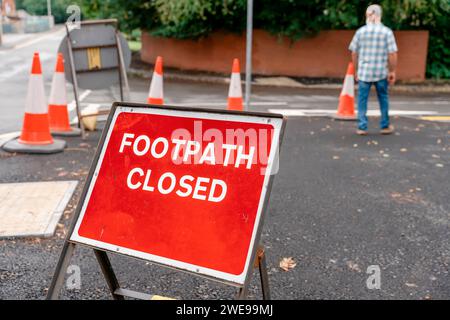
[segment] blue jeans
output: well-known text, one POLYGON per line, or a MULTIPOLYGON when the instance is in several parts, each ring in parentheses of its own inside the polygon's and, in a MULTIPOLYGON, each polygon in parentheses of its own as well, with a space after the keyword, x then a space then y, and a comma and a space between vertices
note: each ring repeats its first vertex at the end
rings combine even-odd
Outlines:
POLYGON ((387 79, 383 79, 375 82, 367 82, 358 80, 358 129, 363 130, 367 130, 368 120, 366 115, 367 111, 368 96, 369 96, 371 85, 374 84, 376 89, 378 99, 381 113, 380 126, 381 129, 388 128, 389 126, 389 113, 388 115, 389 107, 388 82, 387 79))

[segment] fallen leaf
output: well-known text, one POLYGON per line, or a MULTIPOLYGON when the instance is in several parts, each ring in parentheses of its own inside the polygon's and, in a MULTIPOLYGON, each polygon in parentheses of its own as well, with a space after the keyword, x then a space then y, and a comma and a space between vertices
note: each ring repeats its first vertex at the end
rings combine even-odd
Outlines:
POLYGON ((413 283, 408 283, 408 282, 404 284, 408 287, 419 287, 417 285, 413 283))
POLYGON ((292 257, 286 257, 288 258, 284 258, 281 260, 279 265, 281 269, 285 271, 289 271, 289 270, 294 268, 296 266, 296 262, 294 261, 292 257))
POLYGON ((361 270, 358 264, 350 260, 351 261, 347 261, 347 263, 346 263, 349 269, 353 270, 351 271, 361 272, 361 270))
POLYGON ((404 194, 396 192, 391 193, 390 195, 396 202, 404 204, 405 203, 420 203, 421 199, 420 196, 419 196, 412 191, 410 191, 414 189, 410 189, 409 192, 411 193, 404 193, 404 194))

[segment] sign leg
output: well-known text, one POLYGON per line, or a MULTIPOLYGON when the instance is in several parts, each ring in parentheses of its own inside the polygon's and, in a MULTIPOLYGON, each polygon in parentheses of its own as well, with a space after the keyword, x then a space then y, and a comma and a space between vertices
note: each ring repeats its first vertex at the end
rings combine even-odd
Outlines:
POLYGON ((237 300, 245 300, 247 296, 248 292, 248 285, 244 285, 244 286, 240 288, 236 297, 237 300))
MULTIPOLYGON (((254 268, 258 268, 260 276, 262 293, 263 297, 263 300, 270 300, 270 290, 268 278, 267 267, 266 263, 264 247, 262 245, 258 247, 254 263, 254 268)), ((250 275, 247 282, 239 290, 237 297, 238 300, 246 299, 248 293, 248 289, 250 280, 250 275)))
POLYGON ((265 256, 264 252, 261 257, 259 259, 259 270, 261 282, 263 298, 263 300, 270 300, 270 292, 268 276, 265 256))
POLYGON ((130 90, 127 75, 126 67, 124 62, 123 53, 120 40, 118 33, 118 31, 116 31, 116 38, 117 48, 119 60, 119 70, 123 75, 123 81, 125 88, 125 95, 126 96, 122 97, 122 101, 126 100, 130 100, 130 90))
POLYGON ((71 74, 73 86, 74 98, 75 102, 78 121, 78 125, 81 130, 81 134, 82 140, 85 140, 85 129, 82 120, 81 111, 81 107, 78 96, 78 83, 75 67, 73 55, 72 46, 69 29, 68 28, 67 24, 66 23, 67 45, 71 74))
POLYGON ((63 285, 66 272, 72 256, 76 245, 72 243, 65 241, 53 278, 47 293, 46 300, 55 300, 59 299, 59 295, 63 285))
POLYGON ((114 300, 124 300, 124 296, 120 295, 115 294, 116 290, 120 288, 120 286, 116 277, 109 259, 106 252, 100 250, 94 249, 94 252, 97 259, 100 265, 103 274, 106 280, 108 286, 111 292, 112 296, 114 300))

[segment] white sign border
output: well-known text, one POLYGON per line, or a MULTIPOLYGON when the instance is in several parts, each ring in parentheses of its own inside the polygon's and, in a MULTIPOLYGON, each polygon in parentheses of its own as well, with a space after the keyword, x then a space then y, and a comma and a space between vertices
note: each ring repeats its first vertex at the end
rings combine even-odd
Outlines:
POLYGON ((274 161, 279 148, 280 135, 283 123, 283 119, 260 116, 226 114, 226 121, 254 123, 261 124, 269 124, 273 126, 274 130, 271 145, 271 151, 269 157, 257 212, 252 235, 243 272, 238 275, 232 274, 171 259, 103 242, 80 236, 78 231, 82 221, 102 163, 109 141, 111 134, 118 116, 120 114, 125 112, 130 113, 140 113, 179 117, 200 119, 219 120, 223 120, 224 114, 187 110, 160 109, 158 108, 131 106, 121 106, 119 103, 111 120, 106 137, 91 180, 73 231, 70 237, 70 241, 88 245, 93 247, 127 255, 163 265, 184 271, 188 271, 196 274, 214 278, 218 280, 224 280, 233 284, 240 286, 244 285, 248 270, 253 264, 251 259, 256 237, 262 214, 274 161))

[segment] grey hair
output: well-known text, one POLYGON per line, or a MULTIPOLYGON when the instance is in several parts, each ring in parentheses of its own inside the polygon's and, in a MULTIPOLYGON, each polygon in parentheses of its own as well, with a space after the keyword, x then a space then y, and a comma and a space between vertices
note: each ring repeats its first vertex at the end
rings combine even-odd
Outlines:
POLYGON ((373 14, 379 17, 380 19, 382 16, 382 9, 380 5, 376 4, 373 4, 367 7, 369 8, 366 9, 366 13, 373 14))

